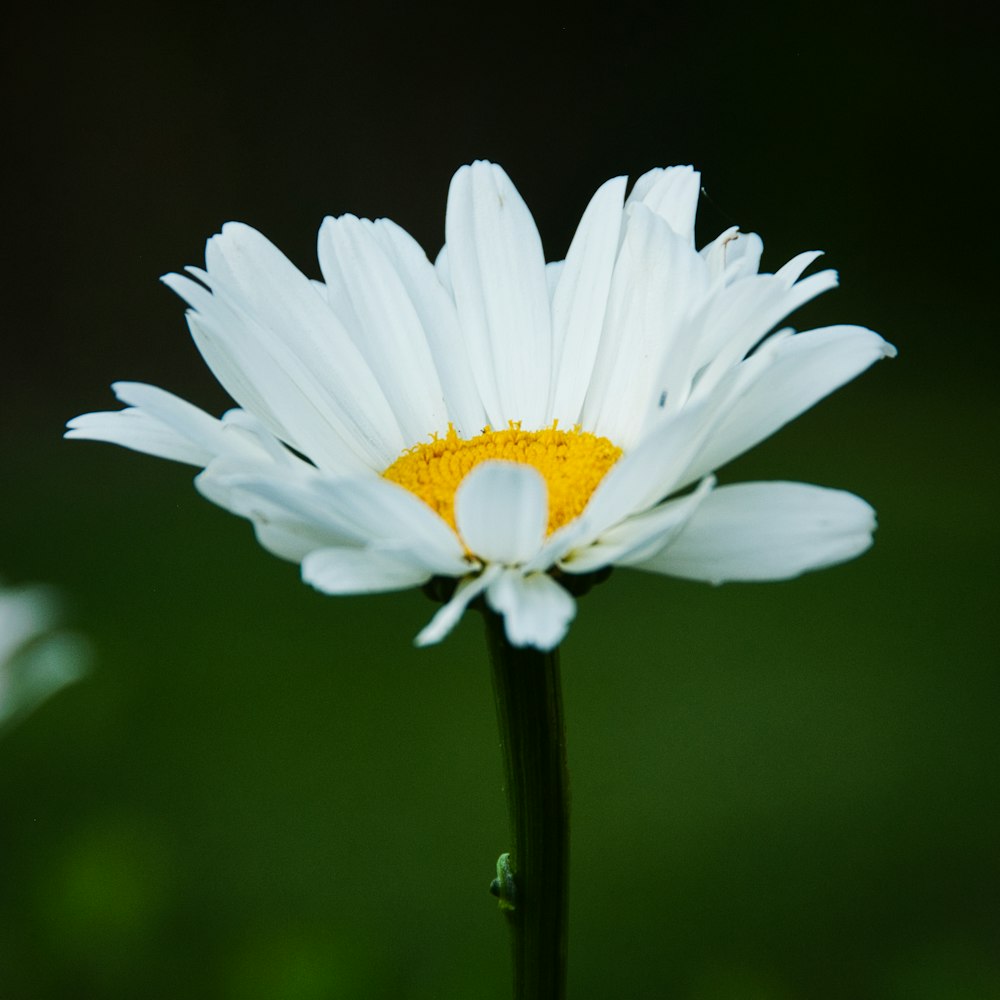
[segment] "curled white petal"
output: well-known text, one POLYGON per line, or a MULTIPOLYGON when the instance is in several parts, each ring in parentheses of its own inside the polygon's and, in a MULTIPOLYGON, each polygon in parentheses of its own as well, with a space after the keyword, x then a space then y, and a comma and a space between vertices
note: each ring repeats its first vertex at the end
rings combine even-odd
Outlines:
POLYGON ((516 569, 503 571, 490 585, 486 592, 487 603, 495 611, 503 616, 506 635, 512 645, 518 647, 532 646, 544 650, 551 650, 562 641, 576 612, 576 605, 572 596, 551 577, 543 573, 524 574, 516 569))

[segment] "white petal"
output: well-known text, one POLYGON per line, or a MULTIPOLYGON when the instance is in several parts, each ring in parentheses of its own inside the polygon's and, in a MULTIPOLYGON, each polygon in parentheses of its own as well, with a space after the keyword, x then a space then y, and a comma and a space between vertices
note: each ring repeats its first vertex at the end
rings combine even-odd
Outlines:
POLYGON ((530 213, 505 172, 494 164, 479 161, 457 172, 450 187, 446 223, 448 257, 460 323, 468 342, 473 371, 489 418, 496 427, 505 428, 510 420, 522 420, 526 430, 543 426, 548 400, 552 350, 549 302, 542 245, 530 213))
POLYGON ((516 570, 506 570, 486 589, 487 604, 496 612, 503 615, 506 635, 511 644, 516 647, 532 646, 544 650, 550 650, 562 641, 576 612, 575 601, 569 593, 545 573, 535 573, 526 576, 516 570))
POLYGON ((0 589, 0 669, 18 648, 55 625, 59 616, 59 603, 55 593, 47 587, 34 585, 0 589))
POLYGON ((728 285, 738 277, 752 276, 758 273, 763 249, 762 239, 755 233, 742 233, 734 226, 724 232, 714 241, 700 251, 708 266, 713 278, 728 285))
POLYGON ((798 280, 807 267, 823 255, 823 251, 805 251, 792 258, 774 274, 788 283, 789 288, 798 280))
POLYGON ((198 310, 194 330, 199 347, 209 338, 214 349, 205 357, 213 368, 223 361, 223 370, 215 372, 242 405, 270 423, 275 416, 292 437, 291 443, 322 465, 330 436, 342 441, 372 468, 385 468, 405 446, 396 419, 377 381, 347 332, 313 284, 259 233, 244 225, 230 223, 207 243, 207 271, 203 273, 213 294, 198 292, 177 275, 163 279, 198 310), (253 399, 241 398, 236 392, 252 391, 253 399), (267 400, 263 412, 258 408, 261 400, 267 400))
POLYGON ((587 573, 608 565, 628 565, 643 561, 664 547, 686 524, 714 486, 714 477, 708 477, 691 493, 683 497, 668 501, 618 524, 602 534, 592 545, 572 551, 559 564, 561 569, 574 574, 587 573))
MULTIPOLYGON (((322 403, 313 398, 302 397, 302 380, 295 371, 294 362, 288 359, 277 360, 262 346, 259 337, 242 335, 240 331, 246 326, 255 326, 248 320, 241 320, 219 300, 206 311, 189 310, 185 317, 193 341, 218 381, 241 407, 255 414, 275 436, 303 453, 309 453, 317 464, 330 468, 341 469, 341 455, 345 455, 348 465, 367 468, 368 464, 333 429, 335 418, 327 420, 330 433, 320 441, 312 441, 313 427, 322 424, 326 415, 322 403)), ((197 296, 183 288, 200 289, 209 303, 217 301, 199 285, 179 275, 166 275, 160 280, 190 302, 197 296)))
POLYGON ((324 535, 327 546, 374 546, 384 549, 399 548, 432 573, 456 576, 468 572, 469 564, 454 532, 430 507, 403 488, 380 477, 334 479, 321 476, 268 475, 257 472, 218 473, 212 467, 196 481, 199 489, 216 502, 222 502, 234 512, 258 522, 278 517, 280 523, 298 523, 324 535))
POLYGON ((108 411, 83 414, 70 420, 67 425, 66 438, 100 441, 116 444, 139 452, 203 468, 214 456, 202 447, 194 444, 176 432, 138 410, 128 409, 122 411, 108 411))
POLYGON ((620 177, 607 182, 598 189, 584 213, 563 264, 553 298, 552 310, 554 373, 554 396, 548 419, 558 419, 563 426, 573 426, 579 419, 596 358, 608 302, 608 297, 621 231, 626 178, 620 177))
POLYGON ((679 412, 668 417, 647 435, 636 448, 624 455, 609 471, 597 488, 580 518, 587 530, 578 540, 579 545, 586 545, 626 518, 649 508, 691 481, 690 477, 682 478, 729 403, 729 396, 720 393, 709 398, 690 403, 679 412))
MULTIPOLYGON (((277 343, 247 317, 237 317, 219 300, 210 313, 189 311, 186 318, 194 342, 219 382, 240 405, 260 419, 273 434, 327 470, 342 473, 371 469, 382 453, 366 451, 364 444, 350 440, 351 426, 343 417, 336 403, 329 398, 327 389, 281 344, 277 343)), ((169 274, 162 280, 176 291, 182 278, 169 274)))
POLYGON ((432 575, 425 568, 397 556, 361 548, 326 548, 309 553, 302 562, 302 579, 319 590, 329 594, 373 593, 401 590, 426 583, 432 575))
POLYGON ((636 568, 719 584, 726 581, 756 581, 789 579, 807 571, 839 563, 859 555, 870 546, 875 525, 874 510, 864 501, 850 493, 801 483, 768 482, 739 484, 720 488, 709 495, 677 537, 659 553, 644 562, 635 564, 636 568))
POLYGON ((264 457, 259 450, 243 436, 228 433, 224 424, 195 406, 162 389, 140 383, 119 382, 112 385, 118 399, 132 406, 124 411, 85 414, 68 422, 67 438, 99 440, 117 444, 145 453, 201 467, 220 455, 231 454, 260 459, 264 457))
POLYGON ((708 391, 783 319, 808 301, 837 285, 836 271, 826 270, 810 276, 793 285, 777 275, 755 275, 737 280, 721 290, 711 298, 700 321, 697 349, 692 366, 695 371, 704 368, 699 377, 699 391, 708 391))
POLYGON ((450 297, 454 302, 454 291, 452 282, 447 247, 446 243, 441 249, 434 262, 435 272, 440 283, 450 297))
POLYGON ((656 171, 650 171, 637 181, 630 200, 639 200, 658 216, 665 220, 673 231, 693 246, 694 242, 694 224, 700 190, 700 174, 690 166, 676 166, 656 171))
POLYGON ((465 342, 461 332, 453 298, 439 277, 438 273, 416 241, 403 229, 389 220, 381 219, 374 223, 373 232, 392 261, 423 327, 444 393, 448 415, 460 437, 469 437, 480 433, 488 421, 475 384, 465 342))
MULTIPOLYGON (((545 267, 546 273, 546 282, 550 300, 555 296, 565 263, 564 260, 547 262, 545 267)), ((554 348, 554 354, 558 352, 554 348)))
POLYGON ((358 328, 353 332, 351 323, 346 324, 358 349, 373 373, 395 414, 407 446, 447 430, 448 417, 441 386, 423 326, 396 268, 373 233, 371 223, 347 214, 339 219, 327 218, 319 230, 318 255, 332 309, 339 313, 337 302, 343 300, 358 328))
POLYGON ((520 567, 523 574, 546 571, 566 557, 569 552, 591 543, 597 533, 590 529, 588 524, 582 517, 578 517, 556 530, 546 538, 538 553, 520 567))
POLYGON ((86 672, 92 653, 88 643, 81 637, 70 633, 57 632, 42 635, 18 651, 13 665, 0 664, 0 729, 5 729, 18 719, 23 717, 64 686, 81 678, 86 672))
POLYGON ((259 452, 266 456, 268 464, 276 464, 294 467, 299 470, 312 471, 313 467, 293 453, 278 440, 257 417, 245 410, 234 408, 223 414, 222 423, 225 434, 224 440, 233 439, 228 448, 231 455, 250 458, 259 452), (237 450, 236 442, 240 442, 240 451, 237 450))
POLYGON ((663 176, 669 168, 655 167, 639 176, 634 183, 627 197, 626 206, 641 202, 653 187, 663 176))
POLYGON ((236 515, 250 520, 261 545, 280 558, 298 563, 310 551, 325 547, 358 544, 356 533, 347 528, 314 500, 312 492, 297 478, 286 480, 283 475, 266 477, 268 484, 276 481, 282 485, 272 493, 266 488, 259 490, 254 487, 260 476, 259 469, 239 465, 226 460, 215 460, 195 480, 195 486, 206 499, 236 515))
MULTIPOLYGON (((308 554, 329 545, 337 539, 328 532, 317 531, 312 525, 283 516, 281 511, 268 515, 266 520, 259 503, 247 516, 251 521, 257 541, 266 550, 279 558, 295 563, 301 563, 308 554)), ((209 491, 203 488, 201 492, 207 496, 209 491)))
POLYGON ((423 646, 439 642, 455 627, 469 604, 484 591, 504 569, 498 564, 488 565, 479 576, 465 578, 459 583, 451 600, 439 609, 428 624, 416 637, 415 645, 423 646))
POLYGON ((601 342, 583 409, 583 423, 626 449, 637 442, 649 409, 665 391, 669 400, 685 391, 692 372, 693 333, 688 322, 708 288, 709 277, 706 262, 658 216, 641 203, 632 207, 626 226, 625 237, 616 262, 601 342))
POLYGON ((459 533, 469 550, 482 560, 513 565, 525 562, 537 554, 544 540, 548 514, 547 486, 541 474, 531 466, 512 462, 487 461, 474 468, 462 481, 455 494, 455 518, 459 533))
POLYGON ((894 356, 895 349, 874 332, 858 326, 833 326, 768 341, 730 375, 730 379, 743 378, 745 384, 729 411, 709 437, 683 478, 683 482, 690 482, 719 467, 764 439, 881 358, 894 356))

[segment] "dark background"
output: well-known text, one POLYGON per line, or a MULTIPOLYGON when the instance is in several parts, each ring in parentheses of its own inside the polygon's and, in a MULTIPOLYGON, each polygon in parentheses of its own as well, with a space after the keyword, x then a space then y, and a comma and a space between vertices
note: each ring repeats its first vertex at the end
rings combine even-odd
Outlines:
POLYGON ((314 233, 326 213, 394 218, 435 255, 443 239, 446 190, 453 170, 476 156, 502 162, 534 211, 550 259, 562 257, 587 198, 609 176, 690 161, 703 170, 700 241, 735 223, 763 234, 767 270, 803 249, 822 248, 844 284, 793 317, 799 328, 851 321, 880 330, 901 352, 723 471, 722 482, 779 477, 853 489, 878 507, 881 525, 874 550, 854 563, 786 584, 713 588, 621 571, 584 601, 563 652, 574 803, 571 996, 696 1000, 972 1000, 1000 996, 996 624, 996 284, 991 33, 957 5, 913 5, 905 15, 822 7, 648 6, 548 25, 510 10, 274 9, 263 18, 232 2, 209 8, 14 14, 9 22, 6 239, 0 569, 8 581, 56 583, 96 652, 90 678, 56 697, 0 743, 0 984, 1 1000, 64 998, 504 998, 510 990, 503 927, 486 887, 506 838, 492 702, 479 623, 471 614, 445 645, 417 652, 410 641, 434 609, 419 593, 342 599, 321 598, 254 543, 247 525, 205 503, 190 486, 192 470, 102 445, 60 441, 66 418, 113 405, 111 380, 149 380, 220 414, 229 404, 188 340, 179 303, 156 278, 202 258, 205 239, 231 218, 254 224, 315 277, 314 233))

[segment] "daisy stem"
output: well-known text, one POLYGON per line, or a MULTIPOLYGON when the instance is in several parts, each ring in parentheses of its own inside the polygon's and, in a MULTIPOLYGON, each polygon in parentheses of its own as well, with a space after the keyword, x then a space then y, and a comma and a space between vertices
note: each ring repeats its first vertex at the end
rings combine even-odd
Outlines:
POLYGON ((566 979, 569 852, 569 790, 562 702, 557 649, 549 652, 512 646, 507 639, 502 617, 484 609, 505 774, 505 786, 512 839, 510 857, 500 859, 513 873, 513 900, 509 891, 500 890, 501 906, 510 926, 513 964, 513 995, 516 1000, 564 1000, 566 979))

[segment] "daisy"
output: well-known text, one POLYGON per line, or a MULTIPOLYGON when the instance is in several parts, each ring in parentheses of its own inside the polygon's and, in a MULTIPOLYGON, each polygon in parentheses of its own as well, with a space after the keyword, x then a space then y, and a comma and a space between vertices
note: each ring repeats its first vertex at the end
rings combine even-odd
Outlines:
POLYGON ((160 388, 125 381, 113 387, 126 410, 87 414, 70 421, 67 437, 101 440, 200 467, 196 488, 211 501, 251 521, 262 546, 300 565, 305 581, 329 594, 391 591, 449 579, 448 599, 416 638, 420 645, 442 640, 478 596, 502 618, 510 644, 548 650, 560 644, 576 611, 573 592, 591 575, 616 565, 708 582, 784 579, 849 559, 868 549, 876 521, 871 506, 850 493, 795 482, 758 482, 718 486, 712 473, 895 349, 868 328, 842 325, 801 332, 776 328, 793 310, 838 283, 833 270, 801 277, 820 253, 801 253, 774 273, 760 273, 761 239, 732 227, 699 251, 693 235, 700 177, 690 166, 655 169, 638 178, 627 197, 625 177, 601 185, 585 210, 564 261, 546 263, 533 218, 505 171, 483 160, 458 170, 449 188, 445 246, 433 264, 407 232, 387 219, 326 218, 318 234, 319 281, 310 280, 259 232, 231 222, 207 242, 206 266, 162 279, 188 303, 187 322, 199 351, 238 406, 217 419, 160 388))
POLYGON ((0 587, 0 730, 28 713, 61 688, 83 676, 89 656, 86 646, 79 637, 58 630, 59 619, 58 602, 54 594, 44 586, 23 586, 19 587, 0 587))

